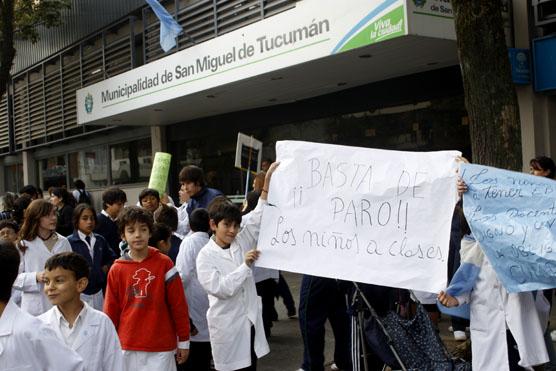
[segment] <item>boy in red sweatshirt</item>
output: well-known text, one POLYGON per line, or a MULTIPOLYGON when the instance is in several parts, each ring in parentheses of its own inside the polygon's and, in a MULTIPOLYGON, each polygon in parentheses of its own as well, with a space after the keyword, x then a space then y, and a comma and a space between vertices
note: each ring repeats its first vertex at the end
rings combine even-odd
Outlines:
POLYGON ((156 249, 147 245, 153 226, 153 220, 150 213, 138 207, 131 206, 125 209, 119 217, 119 233, 128 246, 120 259, 116 260, 109 272, 104 307, 104 311, 112 320, 117 330, 124 353, 124 361, 128 370, 176 370, 174 353, 179 364, 186 362, 189 351, 189 320, 188 309, 181 280, 178 273, 171 260, 156 249))

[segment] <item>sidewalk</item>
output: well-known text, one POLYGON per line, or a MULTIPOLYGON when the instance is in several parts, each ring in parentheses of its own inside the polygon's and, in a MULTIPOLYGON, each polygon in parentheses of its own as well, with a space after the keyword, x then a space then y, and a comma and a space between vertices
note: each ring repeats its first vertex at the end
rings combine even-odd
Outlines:
MULTIPOLYGON (((279 317, 279 321, 275 322, 272 331, 272 335, 269 341, 270 349, 270 353, 266 356, 259 360, 257 369, 261 371, 295 371, 299 369, 301 365, 303 356, 303 344, 297 318, 292 319, 288 319, 286 309, 281 301, 276 303, 276 307, 279 317)), ((447 330, 451 323, 449 317, 443 316, 440 321, 439 325, 441 338, 450 352, 463 342, 454 341, 453 334, 447 330)), ((296 308, 298 309, 301 278, 301 274, 282 272, 288 283, 296 303, 296 308)), ((334 341, 331 329, 327 323, 326 331, 325 352, 326 371, 330 371, 330 366, 333 361, 333 347, 334 341)), ((556 310, 553 310, 550 317, 551 329, 556 329, 556 310)))

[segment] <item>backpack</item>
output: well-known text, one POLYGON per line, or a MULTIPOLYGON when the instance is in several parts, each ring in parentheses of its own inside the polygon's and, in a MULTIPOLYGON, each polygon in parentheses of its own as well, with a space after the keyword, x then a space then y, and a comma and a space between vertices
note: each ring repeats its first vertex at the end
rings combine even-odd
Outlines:
POLYGON ((79 192, 79 198, 77 203, 79 204, 83 203, 91 205, 91 201, 92 201, 89 193, 86 191, 80 189, 76 190, 79 192))

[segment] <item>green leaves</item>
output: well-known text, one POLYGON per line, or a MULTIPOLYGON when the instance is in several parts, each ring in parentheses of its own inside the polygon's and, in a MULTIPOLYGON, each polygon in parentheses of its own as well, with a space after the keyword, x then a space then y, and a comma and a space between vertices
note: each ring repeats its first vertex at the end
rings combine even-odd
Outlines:
POLYGON ((48 28, 61 24, 62 14, 63 11, 70 8, 71 0, 16 0, 14 8, 14 29, 17 37, 23 39, 30 40, 35 43, 39 38, 38 27, 44 27, 48 28))

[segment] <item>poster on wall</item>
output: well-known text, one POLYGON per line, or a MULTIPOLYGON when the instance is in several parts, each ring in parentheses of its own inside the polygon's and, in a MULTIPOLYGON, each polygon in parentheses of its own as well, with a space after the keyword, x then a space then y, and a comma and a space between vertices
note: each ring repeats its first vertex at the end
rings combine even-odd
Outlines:
POLYGON ((253 137, 242 133, 238 133, 237 145, 236 146, 235 167, 245 171, 256 172, 260 171, 260 167, 262 158, 262 149, 263 143, 253 137))

